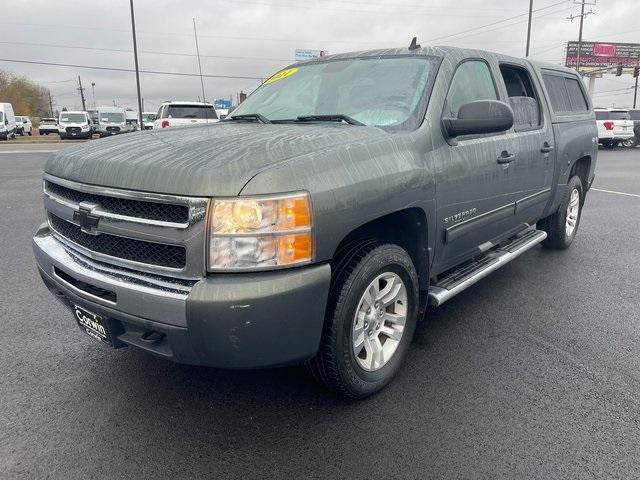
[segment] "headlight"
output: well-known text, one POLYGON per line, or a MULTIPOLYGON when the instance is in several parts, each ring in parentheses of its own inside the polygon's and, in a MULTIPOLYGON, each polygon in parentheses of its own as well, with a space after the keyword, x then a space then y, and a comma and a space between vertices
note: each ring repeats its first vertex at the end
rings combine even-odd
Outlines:
POLYGON ((87 125, 82 125, 81 128, 83 130, 88 130, 89 128, 89 126, 87 125))
POLYGON ((313 242, 311 228, 312 224, 310 203, 308 194, 291 194, 279 196, 227 199, 214 199, 210 208, 208 266, 209 271, 274 268, 312 262, 313 256, 313 242))

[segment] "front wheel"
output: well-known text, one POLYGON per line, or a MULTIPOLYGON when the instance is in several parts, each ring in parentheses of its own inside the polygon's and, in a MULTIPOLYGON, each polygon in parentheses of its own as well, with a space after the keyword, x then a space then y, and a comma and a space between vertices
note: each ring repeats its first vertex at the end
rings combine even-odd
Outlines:
POLYGON ((582 206, 584 202, 584 193, 582 183, 578 176, 573 176, 569 180, 558 210, 552 215, 541 220, 537 224, 539 229, 543 230, 547 233, 547 237, 542 243, 546 248, 561 249, 565 249, 569 247, 576 236, 581 217, 582 206))
POLYGON ((321 383, 330 389, 352 398, 364 398, 380 390, 390 382, 398 370, 410 346, 416 324, 418 300, 418 283, 416 270, 411 259, 405 250, 394 244, 371 244, 354 251, 337 266, 332 283, 320 348, 317 355, 308 365, 311 374, 321 383))

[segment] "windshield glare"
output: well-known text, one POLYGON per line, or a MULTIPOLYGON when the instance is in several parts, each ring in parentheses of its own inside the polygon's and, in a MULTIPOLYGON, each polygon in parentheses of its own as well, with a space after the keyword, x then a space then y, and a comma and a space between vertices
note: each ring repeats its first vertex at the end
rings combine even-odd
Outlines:
POLYGON ((283 70, 270 78, 234 111, 233 115, 259 113, 271 120, 295 119, 299 116, 339 114, 347 115, 368 126, 397 127, 413 129, 419 125, 419 106, 425 90, 436 70, 436 60, 431 57, 405 57, 378 58, 380 57, 337 60, 301 66, 283 70))
POLYGON ((113 112, 111 113, 102 112, 99 116, 100 118, 100 122, 111 123, 124 123, 125 121, 125 115, 122 113, 113 112))
POLYGON ((63 123, 86 123, 87 121, 86 117, 84 114, 78 113, 64 113, 60 115, 60 122, 63 123))
POLYGON ((143 114, 142 117, 144 122, 153 121, 155 118, 155 114, 143 114))

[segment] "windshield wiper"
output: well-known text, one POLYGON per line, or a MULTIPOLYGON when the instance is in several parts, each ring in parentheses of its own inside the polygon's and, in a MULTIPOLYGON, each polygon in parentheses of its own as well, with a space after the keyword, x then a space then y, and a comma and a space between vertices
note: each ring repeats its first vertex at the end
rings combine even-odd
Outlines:
POLYGON ((297 120, 302 122, 307 121, 343 121, 349 124, 353 125, 364 126, 365 124, 356 120, 349 116, 344 114, 327 114, 323 115, 312 115, 298 116, 297 120))
POLYGON ((232 115, 224 121, 230 121, 227 119, 234 120, 255 120, 263 124, 271 124, 272 122, 267 118, 261 114, 257 113, 252 113, 248 114, 232 115))

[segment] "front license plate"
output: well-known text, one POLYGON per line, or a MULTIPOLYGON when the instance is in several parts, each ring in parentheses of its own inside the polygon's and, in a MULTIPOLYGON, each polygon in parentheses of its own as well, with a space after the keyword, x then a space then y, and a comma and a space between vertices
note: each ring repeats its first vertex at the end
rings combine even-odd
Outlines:
POLYGON ((82 331, 83 331, 93 338, 97 340, 111 345, 111 342, 108 329, 104 320, 104 318, 85 309, 77 305, 74 305, 74 314, 77 322, 82 331))

